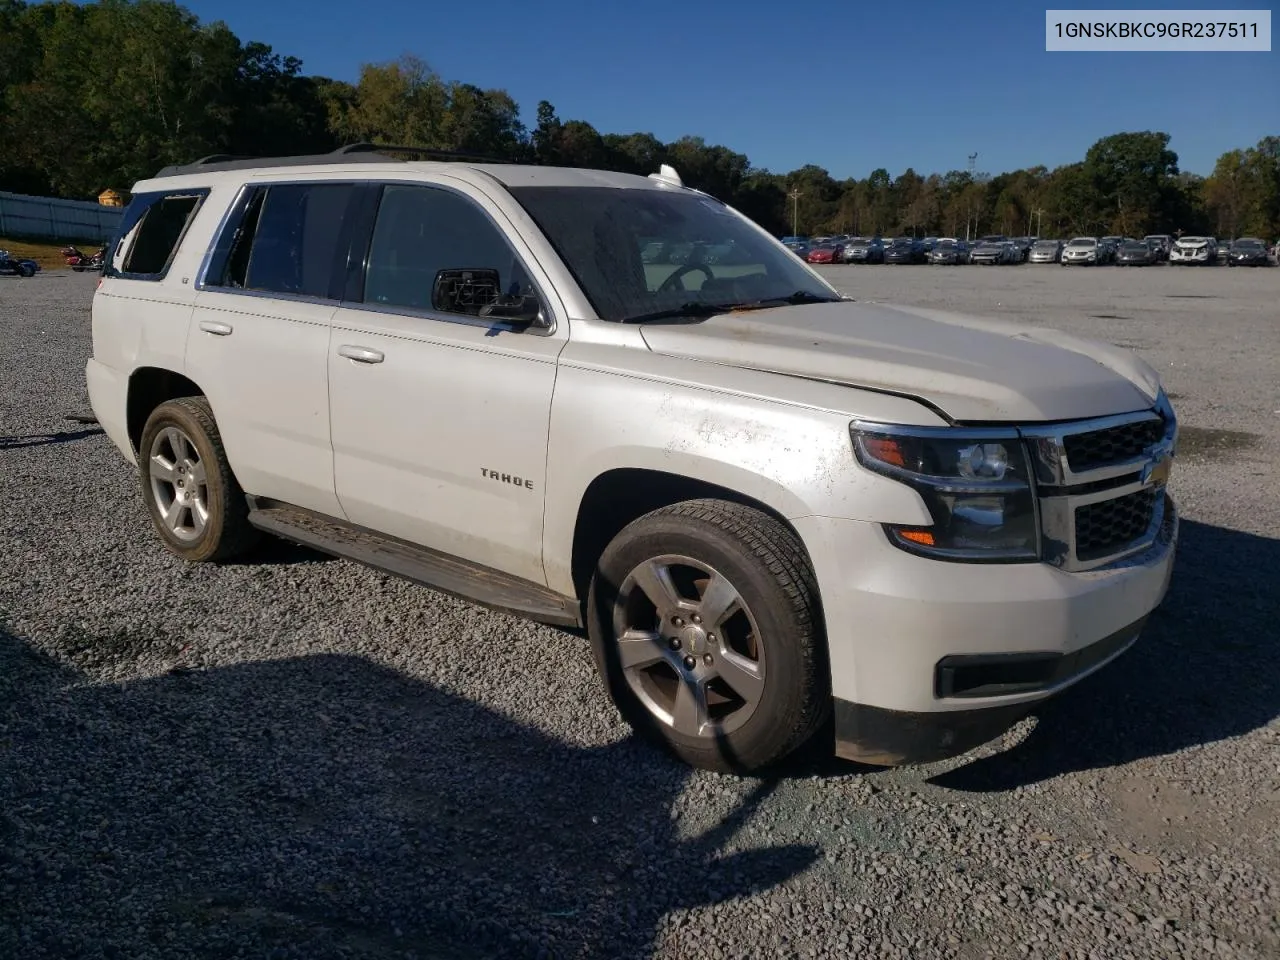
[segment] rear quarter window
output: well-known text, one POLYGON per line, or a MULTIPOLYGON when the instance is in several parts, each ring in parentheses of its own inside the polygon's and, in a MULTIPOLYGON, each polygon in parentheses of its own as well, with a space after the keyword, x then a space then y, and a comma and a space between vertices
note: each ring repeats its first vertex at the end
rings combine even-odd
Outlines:
POLYGON ((117 237, 110 245, 104 276, 158 282, 165 277, 192 221, 210 191, 202 188, 167 192, 158 192, 136 195, 125 212, 117 237))

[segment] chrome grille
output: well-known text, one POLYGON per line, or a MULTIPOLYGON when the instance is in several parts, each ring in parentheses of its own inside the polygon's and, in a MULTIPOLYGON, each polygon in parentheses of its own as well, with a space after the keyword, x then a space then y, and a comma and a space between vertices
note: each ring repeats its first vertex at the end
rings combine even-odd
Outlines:
POLYGON ((1029 443, 1035 469, 1044 560, 1071 571, 1091 570, 1140 552, 1154 545, 1174 516, 1172 505, 1168 503, 1159 467, 1172 454, 1177 430, 1175 413, 1163 398, 1156 409, 1089 421, 1022 428, 1022 433, 1029 443))
POLYGON ((1083 472, 1140 456, 1148 448, 1159 442, 1164 432, 1164 420, 1148 419, 1090 432, 1065 435, 1063 439, 1063 445, 1070 468, 1076 472, 1083 472))
POLYGON ((1075 553, 1078 560, 1088 562, 1114 553, 1141 539, 1152 525, 1157 499, 1163 493, 1152 486, 1127 495, 1075 508, 1075 553))

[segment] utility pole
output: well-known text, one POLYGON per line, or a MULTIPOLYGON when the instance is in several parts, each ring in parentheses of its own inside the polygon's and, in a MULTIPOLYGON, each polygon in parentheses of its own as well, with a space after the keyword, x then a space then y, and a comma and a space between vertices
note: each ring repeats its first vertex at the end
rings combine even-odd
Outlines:
POLYGON ((798 200, 802 194, 796 187, 788 195, 793 202, 793 236, 798 236, 798 200))

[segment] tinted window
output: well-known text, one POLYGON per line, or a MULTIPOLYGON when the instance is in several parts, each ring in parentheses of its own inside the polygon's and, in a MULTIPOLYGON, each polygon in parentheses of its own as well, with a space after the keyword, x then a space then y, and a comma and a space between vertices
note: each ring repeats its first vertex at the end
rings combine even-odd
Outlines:
POLYGON ((171 193, 157 193, 140 195, 134 198, 122 221, 120 233, 111 250, 109 261, 104 272, 107 276, 120 276, 136 279, 161 280, 167 271, 186 229, 207 192, 202 190, 171 193))
POLYGON ((239 222, 227 228, 233 233, 220 249, 225 248, 224 266, 211 273, 208 284, 266 292, 328 298, 345 276, 346 248, 340 248, 344 219, 353 196, 352 184, 288 184, 256 189, 250 194, 239 222))
POLYGON ((450 190, 436 187, 389 185, 384 188, 371 241, 364 295, 365 303, 424 310, 432 309, 432 293, 438 271, 448 269, 497 269, 500 288, 506 294, 532 295, 535 291, 528 276, 510 245, 487 215, 471 200, 450 190))

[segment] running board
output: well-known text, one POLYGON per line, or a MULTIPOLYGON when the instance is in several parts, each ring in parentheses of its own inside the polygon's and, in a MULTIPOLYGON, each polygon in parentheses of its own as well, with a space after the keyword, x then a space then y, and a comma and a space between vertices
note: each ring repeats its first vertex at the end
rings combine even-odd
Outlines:
POLYGON ((579 628, 584 625, 580 606, 573 598, 562 596, 544 586, 298 507, 250 496, 248 521, 258 529, 287 540, 385 572, 492 609, 552 625, 579 628))

